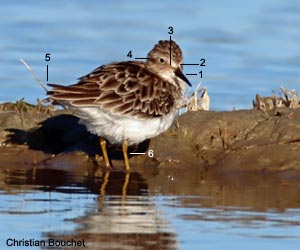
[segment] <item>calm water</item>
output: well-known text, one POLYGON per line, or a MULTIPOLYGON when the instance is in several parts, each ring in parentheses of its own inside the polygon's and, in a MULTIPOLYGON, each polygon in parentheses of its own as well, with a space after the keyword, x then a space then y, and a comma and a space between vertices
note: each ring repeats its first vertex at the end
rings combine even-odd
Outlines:
MULTIPOLYGON (((156 177, 132 173, 126 188, 127 194, 123 193, 126 178, 123 173, 113 172, 109 178, 109 182, 105 182, 103 178, 95 178, 79 176, 74 176, 63 171, 51 170, 47 171, 40 169, 34 177, 26 171, 9 171, 1 174, 2 178, 0 197, 0 249, 12 249, 6 243, 8 239, 43 240, 47 243, 49 239, 61 241, 72 238, 85 241, 86 249, 270 249, 274 250, 289 249, 298 249, 300 241, 300 217, 299 198, 300 186, 293 181, 280 185, 285 179, 279 179, 259 177, 255 174, 249 181, 245 179, 240 183, 217 178, 209 178, 195 184, 188 185, 185 179, 177 181, 170 176, 164 182, 152 184, 156 177), (278 182, 277 188, 272 181, 278 182), (283 200, 279 202, 277 195, 283 200), (295 199, 289 199, 295 195, 295 199)), ((46 249, 58 249, 58 247, 50 247, 46 245, 46 249)), ((41 249, 41 247, 28 247, 28 249, 41 249)), ((191 175, 196 175, 195 170, 191 170, 191 175)), ((24 247, 14 247, 13 249, 24 249, 24 247)))
MULTIPOLYGON (((272 89, 278 92, 281 85, 299 90, 300 76, 300 47, 299 43, 300 3, 294 0, 254 1, 200 1, 196 4, 193 0, 179 1, 155 1, 139 3, 141 1, 111 1, 107 2, 97 1, 59 1, 43 2, 35 0, 23 1, 7 1, 3 0, 0 9, 1 21, 0 26, 1 34, 0 51, 1 55, 0 88, 0 101, 14 101, 23 97, 30 102, 35 102, 36 98, 44 98, 44 93, 32 76, 18 60, 23 57, 44 82, 46 82, 46 70, 45 53, 51 53, 51 59, 49 63, 49 82, 69 84, 98 66, 112 61, 127 60, 127 52, 132 49, 134 57, 143 57, 159 39, 168 39, 168 27, 173 26, 175 31, 173 37, 181 46, 185 56, 185 63, 198 63, 201 58, 206 58, 206 67, 202 67, 203 73, 202 86, 207 86, 212 100, 212 109, 223 110, 250 108, 255 94, 270 95, 272 89)), ((184 73, 197 73, 200 67, 194 66, 187 66, 184 73)), ((190 76, 194 86, 201 80, 199 76, 190 76)))
MULTIPOLYGON (((5 1, 0 2, 1 30, 0 53, 0 102, 15 101, 23 97, 30 102, 35 103, 36 98, 44 99, 44 92, 18 59, 25 59, 42 80, 46 83, 46 65, 49 64, 49 82, 69 84, 98 66, 112 61, 127 60, 126 54, 131 49, 135 57, 143 57, 159 39, 169 39, 168 27, 173 26, 175 31, 172 37, 181 47, 185 56, 185 63, 199 63, 201 58, 206 58, 206 67, 185 67, 185 73, 193 73, 203 70, 203 80, 198 76, 189 77, 194 86, 201 80, 203 86, 207 86, 211 99, 211 108, 217 110, 250 108, 254 94, 269 95, 283 85, 287 88, 300 89, 300 35, 299 31, 300 17, 300 2, 292 0, 256 1, 170 1, 127 2, 123 1, 36 1, 5 1), (51 62, 45 62, 45 53, 51 53, 51 62)), ((223 184, 207 186, 210 182, 197 183, 197 193, 193 188, 187 190, 171 177, 166 181, 170 189, 166 190, 159 184, 149 187, 142 180, 129 182, 134 186, 126 197, 122 196, 122 184, 101 195, 102 179, 91 179, 81 176, 75 178, 66 176, 60 183, 37 182, 27 178, 21 173, 2 173, 0 179, 0 249, 13 249, 4 243, 10 236, 19 240, 33 238, 37 240, 53 238, 61 240, 72 236, 86 241, 90 249, 107 249, 110 245, 117 249, 143 249, 152 246, 157 249, 298 249, 300 244, 300 218, 299 189, 281 190, 275 198, 273 185, 262 184, 258 192, 255 185, 246 188, 242 185, 234 189, 229 185, 230 194, 220 196, 215 194, 224 188, 223 184), (292 193, 295 203, 284 202, 287 194, 292 193), (246 190, 259 199, 250 199, 247 192, 240 194, 235 190, 246 190)), ((118 180, 112 179, 109 184, 114 185, 118 180)), ((31 247, 26 249, 41 249, 38 247, 31 247)))

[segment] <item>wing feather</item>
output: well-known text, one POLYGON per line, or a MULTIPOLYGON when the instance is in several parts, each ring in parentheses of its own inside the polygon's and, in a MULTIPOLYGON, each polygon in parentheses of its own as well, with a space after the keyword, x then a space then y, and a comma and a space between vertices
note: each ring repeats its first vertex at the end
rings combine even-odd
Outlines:
POLYGON ((89 74, 80 78, 76 84, 68 86, 64 86, 53 84, 47 84, 53 88, 48 94, 52 100, 58 103, 66 104, 74 108, 82 106, 86 107, 91 106, 97 106, 102 109, 117 115, 130 115, 140 118, 149 117, 157 117, 169 113, 175 104, 175 99, 182 94, 180 90, 170 83, 160 78, 155 74, 145 68, 144 63, 138 62, 123 62, 119 63, 114 63, 102 66, 96 69, 89 74))

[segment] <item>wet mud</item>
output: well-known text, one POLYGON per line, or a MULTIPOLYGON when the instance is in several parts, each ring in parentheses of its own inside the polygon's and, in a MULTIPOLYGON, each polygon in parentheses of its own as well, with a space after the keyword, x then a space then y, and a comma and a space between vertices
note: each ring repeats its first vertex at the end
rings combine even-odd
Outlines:
MULTIPOLYGON (((78 119, 67 111, 60 110, 56 111, 51 107, 35 106, 7 104, 1 106, 0 111, 0 188, 8 193, 15 192, 14 185, 24 190, 29 188, 50 191, 74 193, 87 192, 99 195, 99 204, 104 201, 106 195, 122 195, 124 202, 133 196, 172 195, 182 197, 180 206, 221 207, 241 207, 250 208, 256 211, 267 211, 271 208, 283 211, 287 208, 299 208, 300 178, 300 109, 280 109, 275 111, 244 110, 228 112, 199 111, 186 113, 179 117, 168 131, 136 147, 130 148, 129 152, 141 152, 146 154, 130 157, 131 173, 125 173, 121 149, 110 144, 108 150, 113 166, 110 171, 105 170, 98 137, 89 133, 84 126, 78 124, 78 119), (69 185, 77 188, 66 189, 69 185)), ((105 249, 105 244, 120 243, 130 246, 143 246, 143 249, 173 248, 176 244, 175 235, 169 232, 141 233, 102 233, 97 230, 97 224, 101 219, 101 211, 98 219, 93 215, 80 218, 80 224, 84 226, 70 235, 64 235, 64 239, 87 239, 94 244, 88 249, 105 249)), ((45 237, 56 238, 54 234, 45 237)))
MULTIPOLYGON (((244 110, 228 112, 200 111, 186 113, 178 117, 170 129, 162 134, 137 146, 129 148, 129 153, 146 153, 142 155, 131 155, 130 160, 132 171, 147 176, 170 176, 174 171, 185 179, 197 183, 207 175, 224 176, 244 175, 249 174, 260 176, 288 173, 297 173, 300 168, 300 110, 284 108, 276 111, 244 110)), ((32 169, 42 170, 47 169, 65 171, 78 176, 102 175, 105 168, 98 137, 88 132, 83 125, 78 124, 78 118, 72 115, 69 111, 61 110, 55 110, 53 106, 33 105, 20 101, 16 103, 5 103, 0 105, 0 170, 11 171, 15 169, 21 169, 25 171, 32 169)), ((124 171, 124 165, 121 148, 114 145, 108 145, 108 152, 113 164, 111 171, 124 171)))

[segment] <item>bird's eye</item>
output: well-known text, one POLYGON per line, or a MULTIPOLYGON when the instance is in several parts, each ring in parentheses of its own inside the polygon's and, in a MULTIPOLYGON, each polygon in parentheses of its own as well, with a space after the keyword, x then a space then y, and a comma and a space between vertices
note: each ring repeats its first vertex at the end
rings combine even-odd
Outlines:
POLYGON ((160 63, 164 63, 166 61, 162 58, 160 58, 160 63))

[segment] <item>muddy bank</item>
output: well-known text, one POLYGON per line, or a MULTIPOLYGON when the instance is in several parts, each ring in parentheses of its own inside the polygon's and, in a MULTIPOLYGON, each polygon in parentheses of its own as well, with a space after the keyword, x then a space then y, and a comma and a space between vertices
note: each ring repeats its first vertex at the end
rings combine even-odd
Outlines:
POLYGON ((299 152, 300 148, 300 109, 280 109, 275 113, 272 111, 264 112, 256 110, 244 110, 228 112, 224 112, 200 111, 187 113, 178 118, 178 127, 174 126, 168 131, 151 142, 151 146, 158 149, 158 157, 163 159, 170 156, 181 162, 200 165, 227 171, 271 171, 294 170, 299 169, 300 156, 299 152), (162 145, 166 145, 163 150, 162 145))
MULTIPOLYGON (((109 154, 112 159, 113 169, 109 172, 104 171, 104 164, 97 137, 87 132, 84 126, 78 125, 78 119, 66 111, 55 111, 52 107, 18 106, 11 104, 0 110, 0 189, 9 193, 16 192, 14 188, 17 184, 19 189, 38 188, 46 191, 51 190, 66 192, 63 188, 70 185, 87 188, 90 192, 105 195, 154 195, 158 192, 167 195, 210 197, 212 198, 198 200, 204 207, 229 206, 251 207, 257 210, 299 208, 300 176, 299 167, 300 111, 296 109, 283 109, 276 112, 264 112, 256 110, 246 110, 227 112, 200 111, 187 113, 179 117, 170 129, 165 133, 144 143, 138 147, 130 149, 130 152, 145 152, 145 155, 134 156, 130 158, 132 170, 130 176, 124 173, 124 164, 120 148, 109 146, 109 154)), ((182 202, 189 204, 190 200, 186 198, 182 202)))
MULTIPOLYGON (((143 164, 162 167, 167 166, 174 166, 178 167, 195 166, 202 169, 217 169, 221 171, 271 171, 298 170, 300 159, 300 109, 278 109, 275 114, 274 111, 244 110, 228 112, 201 111, 193 112, 188 112, 179 117, 168 131, 136 147, 131 148, 129 152, 145 152, 145 155, 131 157, 130 162, 133 167, 143 164)), ((21 101, 15 104, 9 103, 0 105, 0 149, 1 153, 0 166, 18 166, 36 164, 40 162, 45 162, 55 168, 56 166, 69 168, 72 162, 86 162, 92 166, 96 161, 98 165, 103 164, 97 137, 86 131, 84 126, 78 125, 78 119, 67 111, 61 110, 55 110, 53 106, 31 105, 21 101)), ((110 145, 109 150, 115 168, 123 167, 122 155, 119 148, 110 145)))

